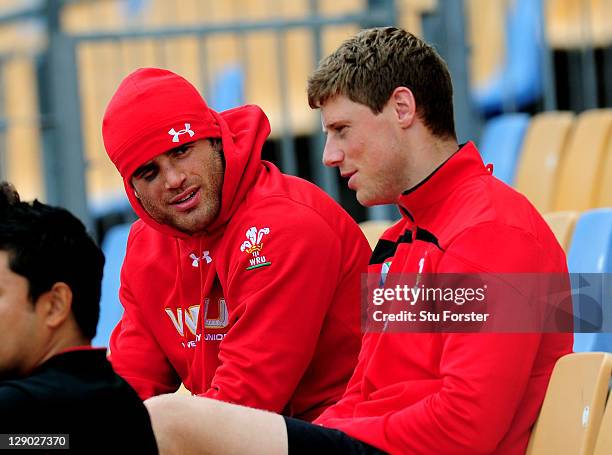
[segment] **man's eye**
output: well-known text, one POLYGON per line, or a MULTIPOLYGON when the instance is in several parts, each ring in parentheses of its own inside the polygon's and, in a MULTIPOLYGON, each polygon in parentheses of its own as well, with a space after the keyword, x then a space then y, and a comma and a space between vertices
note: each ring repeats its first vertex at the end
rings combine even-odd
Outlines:
POLYGON ((156 169, 150 168, 148 169, 144 169, 138 173, 135 177, 135 178, 139 179, 143 179, 147 181, 151 181, 152 180, 156 177, 157 173, 156 169))
POLYGON ((185 154, 189 151, 189 147, 185 146, 185 147, 178 148, 173 151, 173 156, 180 156, 185 154))
POLYGON ((140 178, 144 179, 147 181, 151 181, 155 178, 157 174, 156 172, 152 170, 148 170, 141 174, 140 178))

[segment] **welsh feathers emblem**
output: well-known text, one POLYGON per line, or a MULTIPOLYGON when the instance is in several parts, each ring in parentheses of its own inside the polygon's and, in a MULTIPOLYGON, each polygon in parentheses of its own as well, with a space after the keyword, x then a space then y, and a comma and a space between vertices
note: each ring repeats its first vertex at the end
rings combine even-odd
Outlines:
POLYGON ((262 228, 258 230, 256 227, 252 227, 247 230, 246 235, 248 240, 243 243, 240 247, 241 251, 251 254, 256 251, 259 252, 263 249, 263 243, 261 243, 263 236, 269 234, 270 230, 269 228, 262 228))
POLYGON ((270 234, 270 229, 266 227, 257 230, 257 227, 253 226, 246 231, 246 238, 248 239, 241 244, 240 249, 244 253, 252 255, 249 260, 250 266, 245 269, 250 270, 261 267, 271 265, 271 262, 267 261, 263 253, 263 243, 262 241, 264 236, 270 234))

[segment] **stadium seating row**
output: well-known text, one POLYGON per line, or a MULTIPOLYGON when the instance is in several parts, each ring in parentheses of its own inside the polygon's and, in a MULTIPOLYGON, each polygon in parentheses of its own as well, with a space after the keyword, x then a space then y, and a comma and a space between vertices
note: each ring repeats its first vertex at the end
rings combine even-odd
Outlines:
MULTIPOLYGON (((278 137, 289 125, 295 134, 310 134, 319 127, 317 115, 308 108, 305 98, 305 80, 314 65, 312 33, 300 28, 281 38, 272 31, 248 34, 221 34, 205 38, 187 35, 171 39, 142 39, 82 43, 78 48, 79 77, 83 116, 84 147, 88 164, 88 191, 96 201, 121 188, 121 182, 105 155, 99 134, 100 120, 104 107, 122 76, 138 66, 155 65, 172 68, 197 83, 214 106, 221 108, 241 102, 254 103, 262 106, 271 119, 273 136, 278 137), (284 115, 280 79, 285 79, 288 113, 284 115), (279 38, 287 51, 285 68, 280 68, 279 38), (232 81, 230 102, 219 82, 232 81)), ((542 17, 552 47, 582 47, 590 38, 598 46, 609 46, 612 41, 612 28, 605 19, 612 7, 612 0, 470 0, 466 2, 467 31, 470 36, 470 72, 475 104, 493 103, 496 109, 514 107, 533 102, 541 96, 540 40, 542 17), (573 43, 562 43, 566 37, 573 43)), ((162 0, 152 0, 148 2, 70 2, 64 11, 62 21, 68 33, 121 30, 137 27, 191 26, 195 24, 219 24, 245 19, 298 18, 309 14, 309 1, 277 2, 278 8, 271 8, 269 0, 236 0, 225 2, 185 0, 179 9, 162 0)), ((7 143, 8 156, 6 176, 18 186, 26 197, 39 197, 44 193, 41 160, 41 139, 38 129, 34 62, 27 56, 42 45, 31 41, 39 35, 36 27, 4 27, 0 36, 0 47, 15 50, 15 45, 28 51, 20 57, 3 62, 5 83, 14 89, 6 90, 7 143), (24 102, 24 94, 30 94, 24 102)), ((440 6, 436 0, 396 0, 398 24, 421 35, 421 17, 436 11, 440 6)), ((363 10, 366 2, 362 0, 338 0, 334 2, 318 2, 321 15, 338 15, 363 10)), ((327 53, 355 31, 357 27, 328 27, 323 32, 323 53, 327 53)), ((16 8, 21 2, 15 0, 0 0, 0 6, 6 9, 16 8)), ((545 211, 562 209, 552 205, 539 208, 545 211)))
POLYGON ((465 0, 468 39, 470 44, 469 70, 474 104, 481 113, 490 114, 503 111, 512 111, 532 105, 542 97, 547 77, 547 52, 554 51, 565 53, 590 49, 609 49, 612 44, 612 23, 609 19, 612 15, 612 0, 465 0))
POLYGON ((490 120, 486 126, 479 145, 484 161, 494 165, 494 174, 507 183, 513 185, 522 193, 543 213, 555 211, 574 210, 583 211, 591 208, 612 206, 612 109, 592 109, 575 116, 572 112, 553 111, 540 113, 531 118, 526 114, 506 114, 490 120))
POLYGON ((546 30, 547 40, 554 49, 579 49, 586 46, 595 47, 604 47, 612 44, 612 24, 609 19, 612 15, 612 1, 608 0, 546 0, 546 30))

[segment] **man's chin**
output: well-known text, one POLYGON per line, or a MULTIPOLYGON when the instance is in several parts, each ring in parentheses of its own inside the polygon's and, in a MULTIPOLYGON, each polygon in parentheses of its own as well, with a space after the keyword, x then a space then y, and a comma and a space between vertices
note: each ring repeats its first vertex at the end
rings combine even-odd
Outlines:
POLYGON ((373 207, 379 205, 393 204, 395 202, 388 199, 388 201, 384 199, 375 197, 371 195, 365 194, 358 191, 356 195, 356 198, 360 205, 367 207, 373 207))
POLYGON ((185 234, 192 236, 201 233, 208 227, 208 223, 202 224, 187 225, 179 224, 171 224, 171 227, 185 234))
POLYGON ((189 221, 177 222, 166 223, 173 228, 185 234, 190 235, 195 235, 203 233, 214 221, 215 218, 211 219, 206 218, 189 221))

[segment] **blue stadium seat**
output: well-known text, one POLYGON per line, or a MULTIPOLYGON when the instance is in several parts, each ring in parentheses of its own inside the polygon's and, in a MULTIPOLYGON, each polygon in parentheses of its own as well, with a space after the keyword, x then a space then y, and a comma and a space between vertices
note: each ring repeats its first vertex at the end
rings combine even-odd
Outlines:
POLYGON ((530 119, 529 114, 517 113, 512 114, 504 114, 489 120, 485 126, 479 145, 479 149, 485 164, 493 163, 494 167, 493 174, 499 179, 510 185, 514 183, 517 166, 523 141, 530 119))
POLYGON ((568 265, 570 273, 575 274, 579 273, 584 275, 572 275, 572 284, 574 289, 580 288, 579 298, 574 297, 574 311, 577 328, 588 329, 589 325, 596 328, 603 327, 605 333, 575 333, 574 351, 578 352, 599 351, 612 352, 612 333, 609 334, 612 324, 612 208, 604 208, 591 210, 584 213, 577 222, 568 256, 568 265))
POLYGON ((131 224, 116 225, 108 231, 102 244, 102 249, 106 258, 104 269, 100 307, 100 317, 95 338, 91 341, 93 346, 108 346, 110 335, 112 331, 121 318, 124 310, 119 301, 120 272, 124 259, 128 236, 131 224))
POLYGON ((506 18, 505 38, 506 44, 506 58, 503 65, 489 81, 473 89, 473 98, 478 108, 486 114, 501 112, 510 108, 519 109, 537 101, 542 95, 543 90, 542 77, 542 64, 544 52, 542 33, 543 9, 541 0, 517 0, 510 3, 506 18))

